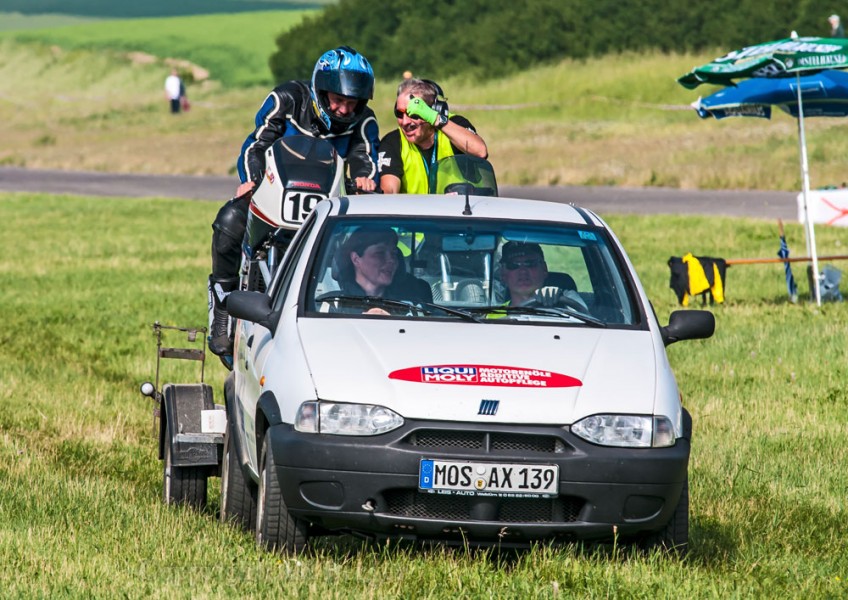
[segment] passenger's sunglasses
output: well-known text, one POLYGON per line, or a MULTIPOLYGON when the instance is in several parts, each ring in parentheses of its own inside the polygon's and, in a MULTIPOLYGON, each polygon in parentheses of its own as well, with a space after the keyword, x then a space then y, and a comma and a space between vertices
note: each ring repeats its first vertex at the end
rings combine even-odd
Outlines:
POLYGON ((508 270, 515 270, 521 268, 534 269, 538 267, 542 264, 542 261, 538 259, 531 259, 533 260, 519 261, 508 261, 503 264, 504 268, 508 270))
POLYGON ((401 119, 405 116, 413 120, 418 121, 423 120, 417 117, 409 115, 406 111, 402 111, 398 109, 397 105, 395 105, 394 110, 394 114, 397 119, 401 119))

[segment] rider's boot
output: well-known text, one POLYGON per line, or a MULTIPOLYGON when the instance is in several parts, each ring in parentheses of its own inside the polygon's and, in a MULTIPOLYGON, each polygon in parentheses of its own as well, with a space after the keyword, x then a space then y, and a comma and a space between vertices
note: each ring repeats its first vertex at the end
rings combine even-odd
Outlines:
POLYGON ((226 310, 226 301, 228 294, 238 288, 238 278, 216 279, 210 275, 208 288, 209 300, 209 328, 208 345, 211 352, 221 357, 233 355, 233 341, 229 315, 226 310))

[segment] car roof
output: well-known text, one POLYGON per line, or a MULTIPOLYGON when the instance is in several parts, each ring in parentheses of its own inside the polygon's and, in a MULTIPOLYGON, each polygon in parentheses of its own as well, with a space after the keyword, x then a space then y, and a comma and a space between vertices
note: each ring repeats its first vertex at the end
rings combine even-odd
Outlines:
MULTIPOLYGON (((466 204, 466 195, 404 195, 372 194, 329 199, 331 203, 330 214, 382 216, 462 217, 466 204)), ((480 218, 517 219, 535 221, 559 222, 567 224, 606 226, 592 211, 564 203, 513 198, 469 196, 468 201, 472 217, 480 218)))

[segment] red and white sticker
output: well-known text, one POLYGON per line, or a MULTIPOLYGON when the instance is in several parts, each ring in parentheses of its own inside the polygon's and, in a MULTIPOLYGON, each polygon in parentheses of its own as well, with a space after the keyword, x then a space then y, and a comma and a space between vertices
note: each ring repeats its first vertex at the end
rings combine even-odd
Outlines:
POLYGON ((582 386, 582 382, 570 376, 545 370, 517 367, 485 365, 434 365, 411 367, 394 371, 388 375, 390 379, 420 383, 484 386, 497 386, 546 388, 577 387, 582 386))
POLYGON ((321 185, 315 182, 301 181, 290 181, 287 187, 294 188, 304 188, 308 189, 321 190, 321 185))

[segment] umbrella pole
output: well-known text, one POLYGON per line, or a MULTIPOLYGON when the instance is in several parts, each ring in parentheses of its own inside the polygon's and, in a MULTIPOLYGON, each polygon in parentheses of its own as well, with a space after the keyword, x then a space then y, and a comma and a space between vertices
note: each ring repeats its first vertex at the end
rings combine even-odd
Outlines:
POLYGON ((801 159, 803 210, 808 254, 812 259, 814 297, 817 306, 821 306, 821 300, 818 263, 814 230, 813 224, 810 218, 808 203, 808 198, 810 185, 809 180, 809 172, 805 137, 804 116, 800 78, 800 73, 796 73, 796 81, 798 104, 798 118, 799 140, 801 159))

